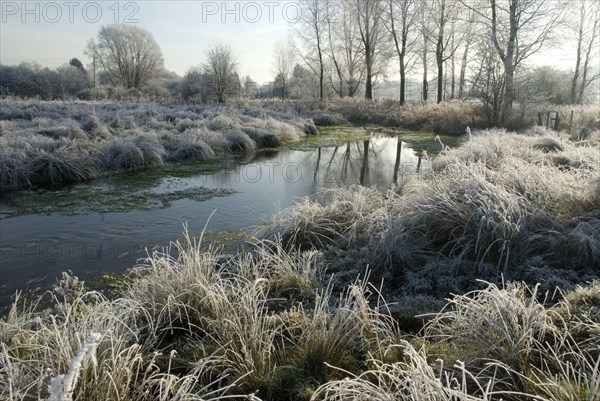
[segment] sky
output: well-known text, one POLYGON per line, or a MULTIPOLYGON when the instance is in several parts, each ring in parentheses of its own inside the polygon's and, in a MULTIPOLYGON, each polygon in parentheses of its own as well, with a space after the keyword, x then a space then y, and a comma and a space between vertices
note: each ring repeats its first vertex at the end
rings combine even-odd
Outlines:
POLYGON ((205 50, 214 42, 219 41, 231 44, 238 57, 241 76, 249 75, 257 82, 271 81, 274 74, 272 63, 273 46, 278 41, 287 39, 289 35, 289 25, 298 18, 298 5, 292 1, 103 1, 49 1, 27 2, 1 0, 0 5, 0 63, 12 65, 24 62, 34 62, 53 68, 68 62, 71 58, 76 57, 86 65, 91 61, 84 53, 88 40, 96 36, 101 26, 116 23, 132 24, 150 31, 161 48, 167 69, 183 76, 190 68, 202 65, 205 50))
MULTIPOLYGON (((297 20, 300 11, 297 3, 292 0, 272 1, 268 0, 248 1, 112 1, 10 1, 0 0, 0 63, 12 65, 24 62, 34 62, 53 68, 68 62, 74 56, 87 65, 92 61, 83 53, 88 39, 96 37, 101 26, 116 23, 134 24, 150 31, 161 48, 165 62, 165 68, 183 76, 189 69, 202 64, 205 50, 214 42, 219 41, 231 44, 240 64, 240 76, 250 75, 257 83, 271 82, 274 76, 273 59, 273 47, 276 42, 286 40, 290 34, 290 24, 297 20)), ((539 65, 548 64, 564 69, 572 68, 572 46, 554 47, 550 54, 539 54, 532 58, 532 62, 539 65)))

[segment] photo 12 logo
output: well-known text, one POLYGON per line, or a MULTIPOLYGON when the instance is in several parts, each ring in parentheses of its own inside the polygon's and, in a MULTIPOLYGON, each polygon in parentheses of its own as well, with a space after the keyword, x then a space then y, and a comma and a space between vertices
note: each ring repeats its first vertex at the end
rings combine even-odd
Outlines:
POLYGON ((12 23, 74 23, 80 22, 95 23, 101 22, 106 23, 120 23, 131 24, 138 23, 139 4, 135 2, 79 2, 75 1, 55 2, 49 2, 43 1, 33 2, 1 1, 0 6, 1 20, 3 24, 12 23))
POLYGON ((254 1, 202 1, 201 17, 203 23, 212 22, 231 23, 235 22, 256 23, 268 21, 272 23, 279 19, 292 23, 298 22, 302 15, 302 9, 298 2, 292 1, 285 2, 269 1, 258 2, 254 1))

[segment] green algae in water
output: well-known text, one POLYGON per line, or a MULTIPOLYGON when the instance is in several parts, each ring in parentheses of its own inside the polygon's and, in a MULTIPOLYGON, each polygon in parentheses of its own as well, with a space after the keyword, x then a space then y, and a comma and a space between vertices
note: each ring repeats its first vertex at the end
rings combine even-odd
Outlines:
POLYGON ((371 138, 371 131, 368 127, 356 126, 325 126, 319 128, 320 135, 315 135, 309 136, 304 140, 290 143, 286 145, 286 149, 297 150, 310 150, 321 147, 333 147, 340 146, 348 142, 353 142, 366 140, 371 138))
POLYGON ((197 201, 203 201, 216 197, 232 195, 235 191, 228 189, 212 189, 201 187, 194 187, 166 192, 159 192, 148 190, 143 190, 132 192, 130 187, 114 187, 85 184, 79 184, 68 189, 56 190, 50 190, 42 189, 34 191, 20 191, 14 206, 1 214, 5 217, 12 217, 24 215, 43 214, 57 214, 68 215, 96 213, 125 212, 135 210, 145 211, 166 208, 170 207, 174 201, 186 199, 197 201))
POLYGON ((72 215, 94 213, 124 212, 136 210, 144 211, 168 208, 176 201, 186 199, 194 201, 204 201, 216 197, 228 196, 236 192, 230 189, 213 189, 197 186, 186 188, 190 183, 187 179, 203 174, 211 174, 231 167, 235 164, 232 158, 223 159, 186 163, 169 164, 162 167, 137 171, 112 173, 93 181, 52 189, 42 188, 34 190, 21 190, 5 196, 2 200, 5 205, 0 211, 0 218, 42 214, 51 214, 72 215))
POLYGON ((465 140, 461 137, 446 135, 437 135, 431 132, 415 131, 392 127, 386 127, 375 125, 340 125, 338 126, 327 126, 319 127, 320 135, 309 136, 304 140, 286 144, 285 148, 293 150, 308 151, 321 147, 336 147, 344 145, 349 142, 356 142, 370 140, 373 135, 380 135, 392 137, 398 137, 405 142, 418 153, 425 151, 432 155, 439 153, 442 149, 441 145, 436 138, 440 138, 444 145, 452 147, 458 146, 465 140))

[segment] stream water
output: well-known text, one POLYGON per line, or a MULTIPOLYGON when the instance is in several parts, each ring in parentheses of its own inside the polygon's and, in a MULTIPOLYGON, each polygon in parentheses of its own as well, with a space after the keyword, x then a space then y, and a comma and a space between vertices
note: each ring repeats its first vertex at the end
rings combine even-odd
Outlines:
MULTIPOLYGON (((345 143, 337 139, 320 138, 320 142, 297 143, 292 149, 264 151, 219 162, 187 164, 133 174, 110 177, 84 184, 52 190, 20 192, 0 197, 0 306, 6 306, 16 290, 48 289, 64 271, 71 271, 80 278, 89 280, 106 273, 122 273, 154 249, 160 249, 181 236, 186 223, 190 234, 197 235, 206 227, 211 232, 247 229, 262 223, 279 210, 286 208, 303 196, 316 196, 319 189, 339 185, 360 184, 386 190, 403 174, 412 174, 429 169, 428 155, 441 148, 432 134, 404 132, 396 135, 372 134, 361 140, 345 143)), ((457 138, 443 138, 444 142, 456 142, 457 138)))

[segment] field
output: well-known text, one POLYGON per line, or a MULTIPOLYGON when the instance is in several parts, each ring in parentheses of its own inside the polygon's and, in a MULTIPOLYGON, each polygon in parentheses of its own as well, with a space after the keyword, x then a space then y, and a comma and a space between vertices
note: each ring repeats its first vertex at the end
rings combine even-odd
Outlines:
MULTIPOLYGON (((321 202, 305 199, 260 227, 251 249, 230 255, 188 237, 164 252, 156 252, 124 278, 119 294, 110 298, 89 289, 75 277, 65 273, 52 291, 39 298, 18 297, 0 324, 0 396, 13 400, 51 399, 122 400, 226 399, 277 400, 497 400, 600 400, 600 286, 597 280, 600 263, 600 132, 588 130, 569 135, 536 127, 519 134, 496 129, 473 132, 462 147, 445 150, 433 160, 433 172, 404 176, 400 185, 384 194, 364 187, 337 188, 324 193, 321 202)), ((231 121, 214 112, 204 126, 175 129, 192 116, 156 120, 175 139, 194 129, 205 134, 221 128, 217 122, 231 121)), ((27 133, 33 139, 52 138, 39 132, 47 122, 31 120, 27 133)), ((0 140, 18 142, 11 119, 0 140)), ((284 131, 300 136, 304 120, 293 120, 284 131)), ((124 139, 108 136, 97 140, 99 150, 124 139)), ((274 118, 238 117, 255 125, 274 118)), ((186 153, 175 145, 164 154, 186 153)), ((148 134, 132 132, 131 142, 148 134)), ((59 135, 55 142, 78 141, 59 135)), ((278 140, 293 139, 280 133, 278 140)))

